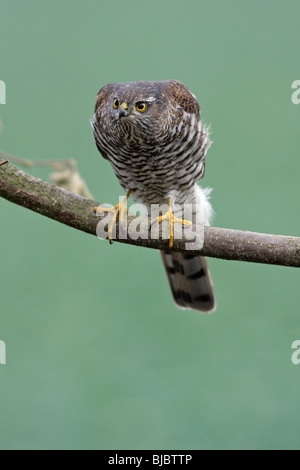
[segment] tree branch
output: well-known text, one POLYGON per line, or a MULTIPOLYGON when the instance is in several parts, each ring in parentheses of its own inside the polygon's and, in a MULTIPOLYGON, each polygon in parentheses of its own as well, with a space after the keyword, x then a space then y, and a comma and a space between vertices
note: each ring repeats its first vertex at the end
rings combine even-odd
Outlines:
MULTIPOLYGON (((72 193, 55 185, 34 177, 18 169, 9 163, 4 164, 4 161, 0 160, 0 196, 12 202, 69 226, 96 236, 96 228, 101 216, 96 215, 93 208, 99 204, 94 201, 72 193)), ((185 244, 190 241, 184 236, 180 239, 174 239, 174 251, 185 252, 190 255, 194 254, 230 260, 236 260, 294 267, 300 267, 300 237, 294 237, 266 234, 212 227, 204 227, 204 244, 201 250, 186 251, 185 244)), ((146 217, 140 217, 140 239, 134 240, 129 238, 122 239, 117 228, 116 240, 124 243, 156 249, 168 250, 168 239, 150 239, 149 234, 150 220, 146 217)), ((128 226, 136 217, 128 215, 128 226)))

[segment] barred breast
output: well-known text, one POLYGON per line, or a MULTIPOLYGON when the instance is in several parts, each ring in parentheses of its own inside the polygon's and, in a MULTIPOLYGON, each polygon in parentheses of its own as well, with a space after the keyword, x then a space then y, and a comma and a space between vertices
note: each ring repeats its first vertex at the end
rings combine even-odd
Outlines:
POLYGON ((98 147, 110 162, 119 181, 124 190, 132 190, 131 197, 135 200, 145 204, 160 203, 165 202, 171 190, 175 196, 177 204, 182 204, 188 201, 196 181, 204 175, 206 153, 211 143, 208 130, 197 117, 184 112, 180 121, 169 132, 164 128, 160 134, 147 139, 145 136, 139 135, 128 121, 124 122, 119 126, 115 126, 111 129, 107 129, 104 122, 100 119, 96 112, 92 121, 94 137, 98 147))

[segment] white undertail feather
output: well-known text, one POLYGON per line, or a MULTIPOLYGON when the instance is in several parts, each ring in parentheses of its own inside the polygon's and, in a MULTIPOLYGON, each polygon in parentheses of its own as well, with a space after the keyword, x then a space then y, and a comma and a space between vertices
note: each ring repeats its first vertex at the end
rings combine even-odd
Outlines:
POLYGON ((203 188, 196 184, 195 187, 196 196, 197 200, 197 203, 204 207, 205 220, 204 222, 205 226, 210 226, 212 222, 212 220, 214 216, 214 211, 210 202, 210 196, 213 190, 212 188, 206 187, 208 188, 203 188))

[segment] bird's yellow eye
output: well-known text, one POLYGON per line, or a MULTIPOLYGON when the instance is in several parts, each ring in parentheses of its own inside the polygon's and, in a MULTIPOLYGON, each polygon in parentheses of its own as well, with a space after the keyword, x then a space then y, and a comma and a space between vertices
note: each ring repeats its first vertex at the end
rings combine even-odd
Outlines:
POLYGON ((147 106, 147 104, 143 102, 140 102, 136 104, 136 109, 140 112, 144 112, 146 110, 147 106))
POLYGON ((116 109, 119 107, 119 103, 118 99, 115 98, 113 102, 114 109, 115 107, 116 109))

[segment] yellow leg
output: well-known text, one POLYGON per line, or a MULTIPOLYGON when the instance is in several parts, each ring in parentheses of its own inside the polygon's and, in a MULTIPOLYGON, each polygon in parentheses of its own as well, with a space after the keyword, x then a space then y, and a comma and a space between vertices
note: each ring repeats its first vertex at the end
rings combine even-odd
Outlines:
POLYGON ((124 217, 125 213, 128 213, 128 210, 126 206, 126 202, 132 190, 130 189, 120 203, 115 206, 112 208, 107 208, 99 206, 95 207, 94 206, 94 211, 98 214, 105 212, 111 212, 113 213, 113 217, 110 225, 108 229, 108 234, 109 242, 112 243, 112 239, 113 229, 117 219, 117 218, 119 214, 119 220, 122 224, 124 221, 124 217))
POLYGON ((169 240, 169 247, 173 247, 174 235, 174 223, 177 222, 182 224, 183 225, 192 225, 192 222, 187 220, 180 219, 176 217, 175 216, 172 211, 172 200, 170 196, 168 199, 168 208, 167 212, 163 215, 158 217, 156 221, 156 223, 160 223, 164 220, 169 220, 169 231, 170 235, 169 240))

